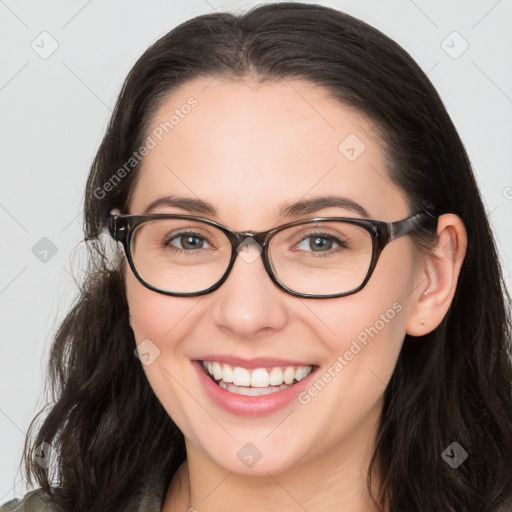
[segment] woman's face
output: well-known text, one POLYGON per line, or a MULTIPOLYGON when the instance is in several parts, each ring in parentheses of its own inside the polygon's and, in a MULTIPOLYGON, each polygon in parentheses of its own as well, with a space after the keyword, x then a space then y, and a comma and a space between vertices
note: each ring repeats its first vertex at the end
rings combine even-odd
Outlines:
MULTIPOLYGON (((187 446, 208 462, 229 471, 255 475, 280 472, 303 463, 333 457, 369 453, 368 441, 376 432, 384 391, 393 371, 404 338, 411 302, 420 283, 419 255, 407 235, 385 247, 372 278, 362 290, 350 296, 319 300, 294 297, 276 286, 269 278, 254 245, 239 256, 226 282, 213 293, 195 297, 171 297, 144 288, 127 266, 125 277, 134 338, 146 354, 143 368, 158 399, 186 437, 187 446), (222 389, 205 374, 199 361, 206 360, 241 368, 240 375, 252 375, 255 368, 266 367, 268 372, 280 375, 276 368, 311 366, 315 370, 285 391, 250 398, 222 389)), ((291 221, 322 216, 363 217, 361 211, 347 203, 282 217, 279 209, 292 203, 327 196, 340 196, 362 206, 373 220, 396 221, 409 215, 404 195, 388 178, 383 151, 372 123, 343 105, 328 98, 321 88, 302 81, 282 81, 260 85, 248 82, 213 79, 193 81, 171 94, 156 114, 147 135, 153 139, 133 189, 128 213, 141 214, 154 200, 173 195, 211 203, 217 213, 190 210, 173 205, 157 205, 151 213, 191 214, 206 217, 237 231, 263 231, 291 221)))

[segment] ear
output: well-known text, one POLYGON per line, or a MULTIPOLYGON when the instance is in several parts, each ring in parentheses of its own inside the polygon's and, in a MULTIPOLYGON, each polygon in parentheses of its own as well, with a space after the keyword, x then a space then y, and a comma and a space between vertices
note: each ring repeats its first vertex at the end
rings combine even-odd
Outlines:
POLYGON ((462 221, 456 214, 445 214, 438 217, 437 236, 436 243, 429 253, 421 256, 416 284, 406 325, 406 333, 412 336, 422 336, 432 331, 441 323, 447 312, 454 296, 461 267, 465 256, 467 244, 467 233, 462 221))

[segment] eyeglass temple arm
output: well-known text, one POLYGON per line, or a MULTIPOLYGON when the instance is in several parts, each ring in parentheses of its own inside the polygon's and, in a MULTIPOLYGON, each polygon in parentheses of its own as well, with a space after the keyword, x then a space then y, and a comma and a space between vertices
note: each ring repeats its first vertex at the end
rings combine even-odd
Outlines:
POLYGON ((425 228, 431 224, 433 226, 436 221, 437 223, 437 217, 433 215, 428 211, 424 211, 401 221, 389 222, 387 223, 389 231, 389 236, 390 240, 394 240, 420 228, 425 228))
POLYGON ((116 242, 121 242, 124 240, 126 232, 125 227, 117 227, 117 218, 121 211, 117 208, 110 211, 109 217, 106 219, 105 224, 109 231, 109 232, 116 242))

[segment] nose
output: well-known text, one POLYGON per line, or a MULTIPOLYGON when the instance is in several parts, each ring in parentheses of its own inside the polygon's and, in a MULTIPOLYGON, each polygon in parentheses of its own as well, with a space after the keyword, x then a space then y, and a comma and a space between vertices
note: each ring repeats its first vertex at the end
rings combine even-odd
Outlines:
POLYGON ((288 317, 285 305, 289 295, 274 284, 265 269, 261 255, 261 248, 251 239, 247 239, 239 246, 238 254, 233 267, 227 279, 212 295, 215 295, 214 321, 221 329, 229 331, 238 339, 255 337, 264 334, 268 334, 272 331, 281 329, 286 325, 288 317))

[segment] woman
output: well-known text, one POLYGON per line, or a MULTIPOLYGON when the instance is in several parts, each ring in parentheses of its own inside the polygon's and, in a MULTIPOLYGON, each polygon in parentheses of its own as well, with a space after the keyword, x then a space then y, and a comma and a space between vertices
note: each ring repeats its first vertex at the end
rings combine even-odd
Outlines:
POLYGON ((504 511, 512 508, 512 422, 510 334, 501 275, 492 235, 464 147, 434 88, 412 58, 393 41, 365 23, 330 8, 306 4, 284 3, 260 6, 243 15, 217 14, 196 17, 171 31, 147 50, 127 76, 110 124, 92 166, 85 196, 86 239, 91 249, 91 265, 78 300, 59 329, 52 348, 50 369, 57 401, 26 447, 25 459, 29 481, 42 487, 1 510, 127 511, 222 510, 468 511, 504 511))

